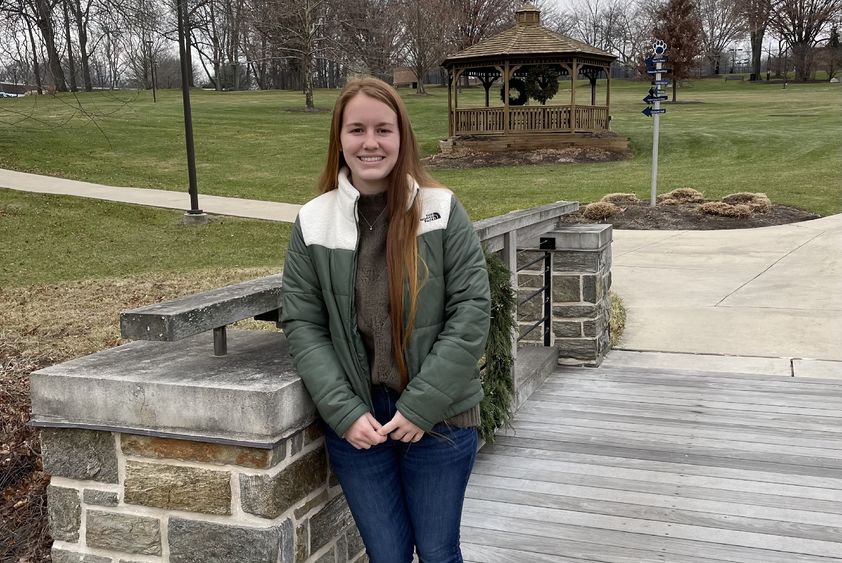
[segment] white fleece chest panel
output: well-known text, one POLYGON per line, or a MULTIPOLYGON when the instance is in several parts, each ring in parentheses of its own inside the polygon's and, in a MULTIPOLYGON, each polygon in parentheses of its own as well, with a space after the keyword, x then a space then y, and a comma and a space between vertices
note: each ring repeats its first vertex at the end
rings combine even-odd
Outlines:
POLYGON ((358 232, 353 210, 344 209, 340 202, 341 196, 339 190, 332 190, 321 195, 304 205, 299 212, 303 238, 306 245, 319 245, 330 249, 349 250, 354 251, 356 247, 358 232))
MULTIPOLYGON (((299 212, 301 227, 304 241, 307 246, 316 245, 331 249, 356 251, 358 233, 353 202, 349 203, 337 189, 321 195, 304 205, 299 212)), ((443 188, 420 188, 417 195, 421 208, 418 235, 447 228, 450 216, 451 204, 453 195, 451 191, 443 188)))
POLYGON ((451 206, 453 195, 450 190, 442 188, 421 188, 417 196, 420 200, 421 208, 419 229, 417 234, 420 235, 433 231, 447 228, 450 217, 451 206))

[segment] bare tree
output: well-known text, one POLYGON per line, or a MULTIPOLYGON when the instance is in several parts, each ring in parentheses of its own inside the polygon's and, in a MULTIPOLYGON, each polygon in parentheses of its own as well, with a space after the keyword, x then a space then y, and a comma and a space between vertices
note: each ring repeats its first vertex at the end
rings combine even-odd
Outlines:
POLYGON ((23 8, 28 10, 40 32, 41 39, 46 50, 48 66, 54 88, 62 93, 67 91, 66 79, 61 64, 61 59, 57 48, 54 15, 54 9, 58 0, 25 0, 23 8))
POLYGON ((337 14, 337 20, 341 31, 336 38, 340 48, 347 56, 348 62, 353 69, 370 74, 392 84, 393 76, 392 69, 397 60, 399 39, 401 35, 400 21, 395 15, 400 7, 399 0, 349 0, 344 3, 341 14, 337 14))
POLYGON ((697 57, 702 53, 702 25, 698 12, 697 5, 691 0, 670 0, 665 4, 661 5, 656 12, 656 22, 652 35, 667 42, 669 61, 672 68, 673 102, 677 100, 677 85, 679 81, 688 77, 697 57))
POLYGON ((417 80, 416 94, 426 94, 424 79, 428 71, 439 66, 450 48, 445 38, 451 35, 450 29, 453 19, 449 11, 449 0, 401 0, 399 15, 403 30, 401 59, 410 67, 417 80))
POLYGON ((796 79, 803 81, 809 80, 814 70, 814 49, 820 40, 822 32, 826 30, 842 8, 842 0, 778 0, 773 6, 770 22, 776 33, 788 43, 791 49, 796 72, 796 79))
POLYGON ((744 28, 740 10, 739 0, 699 0, 699 10, 703 33, 702 40, 703 54, 710 64, 713 74, 719 74, 721 58, 725 49, 738 35, 744 28))
POLYGON ((447 13, 453 17, 453 25, 450 30, 452 34, 449 41, 455 51, 461 51, 506 28, 510 27, 514 22, 514 12, 516 7, 511 0, 449 0, 447 13))
POLYGON ((748 31, 752 54, 751 57, 751 74, 753 79, 759 79, 760 75, 763 41, 764 36, 768 27, 771 15, 773 0, 737 0, 740 12, 743 20, 744 28, 748 31))

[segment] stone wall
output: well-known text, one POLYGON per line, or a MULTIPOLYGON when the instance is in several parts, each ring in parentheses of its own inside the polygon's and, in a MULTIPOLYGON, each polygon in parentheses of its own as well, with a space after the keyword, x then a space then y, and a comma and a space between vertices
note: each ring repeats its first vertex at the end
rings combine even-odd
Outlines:
POLYGON ((127 433, 76 429, 44 428, 41 435, 44 469, 53 476, 48 491, 48 514, 53 542, 53 563, 132 563, 149 562, 202 563, 219 562, 338 563, 366 561, 365 551, 339 486, 330 475, 324 448, 324 441, 318 423, 313 423, 268 449, 135 435, 127 433))
MULTIPOLYGON (((608 293, 611 285, 611 249, 612 233, 610 225, 588 224, 570 226, 541 235, 551 254, 552 290, 551 300, 552 318, 552 344, 558 348, 559 364, 572 365, 598 366, 609 349, 610 331, 609 320, 611 307, 608 293)), ((519 301, 525 299, 544 284, 543 263, 539 262, 518 273, 519 301)), ((543 301, 536 298, 518 307, 518 323, 522 334, 543 315, 543 301)), ((533 246, 518 253, 518 266, 522 268, 545 253, 533 246)), ((542 344, 542 335, 540 327, 524 338, 523 343, 542 344)))

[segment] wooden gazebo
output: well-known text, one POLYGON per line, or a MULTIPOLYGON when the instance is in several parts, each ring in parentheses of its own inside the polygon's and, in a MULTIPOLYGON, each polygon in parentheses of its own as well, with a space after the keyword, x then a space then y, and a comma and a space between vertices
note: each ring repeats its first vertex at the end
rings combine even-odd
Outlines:
POLYGON ((602 50, 554 32, 540 25, 540 11, 529 2, 516 11, 516 25, 445 59, 442 64, 448 72, 449 145, 486 151, 529 150, 540 148, 558 148, 575 145, 595 145, 614 150, 627 150, 628 140, 610 133, 610 66, 616 57, 602 50), (552 103, 562 96, 561 91, 545 105, 510 105, 510 81, 524 78, 535 67, 556 72, 561 87, 565 78, 569 80, 570 90, 569 104, 557 105, 552 103), (480 81, 485 89, 485 107, 459 108, 459 84, 466 76, 480 81), (577 98, 576 82, 586 78, 590 84, 589 104, 577 98), (597 79, 605 76, 604 105, 597 105, 597 79), (501 98, 489 93, 495 83, 502 84, 502 100, 494 107, 490 102, 501 98))

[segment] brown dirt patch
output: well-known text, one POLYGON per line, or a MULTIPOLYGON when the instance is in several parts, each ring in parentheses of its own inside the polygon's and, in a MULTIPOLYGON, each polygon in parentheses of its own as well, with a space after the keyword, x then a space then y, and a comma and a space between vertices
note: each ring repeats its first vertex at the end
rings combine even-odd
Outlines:
MULTIPOLYGON (((43 472, 37 431, 25 425, 30 418, 29 377, 31 372, 53 364, 123 343, 119 333, 119 311, 174 298, 271 273, 263 269, 203 271, 184 274, 158 273, 132 278, 91 280, 50 285, 0 288, 0 389, 0 562, 40 563, 49 561, 49 553, 52 542, 47 529, 46 492, 50 477, 43 472)), ((240 328, 272 328, 268 322, 244 321, 236 325, 240 328)))
POLYGON ((597 147, 569 147, 561 149, 542 149, 531 151, 512 151, 501 153, 496 153, 473 151, 465 149, 455 149, 449 153, 441 153, 433 155, 422 160, 430 170, 453 169, 467 169, 484 167, 541 164, 604 162, 623 160, 631 157, 631 152, 616 152, 597 147))
POLYGON ((704 213, 700 209, 702 204, 660 204, 651 208, 647 202, 620 206, 621 212, 601 221, 590 221, 582 215, 583 205, 580 211, 563 217, 561 222, 569 224, 582 223, 599 223, 612 224, 615 229, 642 230, 708 230, 752 228, 785 224, 819 218, 819 215, 803 210, 782 205, 773 204, 767 213, 754 213, 744 218, 716 216, 704 213))

